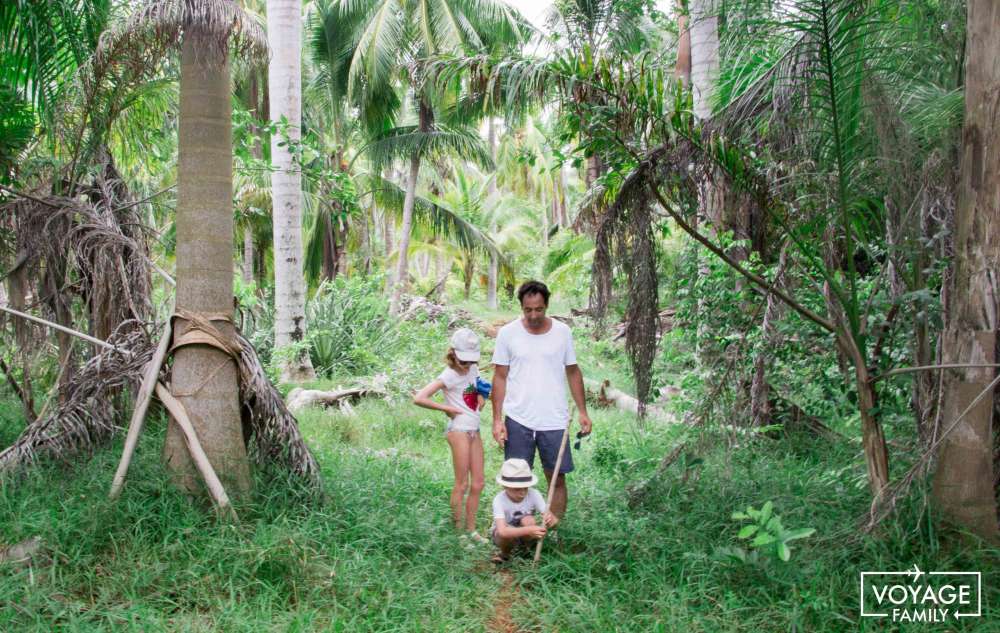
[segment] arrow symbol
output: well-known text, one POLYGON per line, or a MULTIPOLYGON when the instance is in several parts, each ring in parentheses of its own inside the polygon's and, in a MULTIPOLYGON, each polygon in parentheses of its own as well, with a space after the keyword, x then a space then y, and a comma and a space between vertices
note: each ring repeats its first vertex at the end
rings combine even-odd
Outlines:
POLYGON ((916 582, 925 572, 921 571, 917 565, 915 564, 913 569, 908 571, 907 575, 911 576, 911 583, 916 582))

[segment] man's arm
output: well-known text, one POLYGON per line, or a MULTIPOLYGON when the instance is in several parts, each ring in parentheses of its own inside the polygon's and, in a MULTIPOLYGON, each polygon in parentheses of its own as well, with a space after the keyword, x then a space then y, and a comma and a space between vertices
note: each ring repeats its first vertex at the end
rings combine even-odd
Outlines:
POLYGON ((505 396, 507 377, 508 376, 509 366, 496 364, 495 368, 491 395, 493 416, 493 435, 498 444, 502 446, 506 443, 506 429, 503 417, 503 403, 505 396))
POLYGON ((582 372, 578 365, 574 364, 566 366, 565 370, 571 393, 579 413, 581 431, 586 434, 591 432, 592 428, 592 424, 586 407, 585 392, 582 372))

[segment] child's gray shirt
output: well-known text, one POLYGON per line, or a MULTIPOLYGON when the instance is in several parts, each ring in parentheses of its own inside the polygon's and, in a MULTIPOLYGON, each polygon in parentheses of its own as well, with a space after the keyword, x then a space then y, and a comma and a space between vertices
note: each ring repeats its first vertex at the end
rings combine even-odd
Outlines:
POLYGON ((525 516, 530 516, 537 512, 542 514, 548 510, 544 499, 537 489, 529 488, 525 498, 517 504, 509 498, 505 490, 501 490, 495 497, 493 501, 493 527, 495 528, 497 519, 503 519, 508 526, 518 526, 525 516))

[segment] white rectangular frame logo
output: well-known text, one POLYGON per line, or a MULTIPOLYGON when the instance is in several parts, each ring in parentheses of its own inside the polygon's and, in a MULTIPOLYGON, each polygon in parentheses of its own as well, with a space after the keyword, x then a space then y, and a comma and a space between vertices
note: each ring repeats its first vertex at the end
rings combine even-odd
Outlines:
MULTIPOLYGON (((890 617, 890 613, 865 613, 865 578, 875 576, 914 576, 917 580, 921 575, 936 576, 975 576, 976 580, 977 604, 977 611, 973 613, 960 613, 956 611, 953 615, 957 619, 964 617, 982 617, 982 583, 981 572, 977 571, 945 572, 924 572, 915 566, 913 570, 903 571, 890 571, 860 572, 860 597, 861 617, 890 617)), ((912 606, 908 608, 914 609, 919 607, 912 606)))

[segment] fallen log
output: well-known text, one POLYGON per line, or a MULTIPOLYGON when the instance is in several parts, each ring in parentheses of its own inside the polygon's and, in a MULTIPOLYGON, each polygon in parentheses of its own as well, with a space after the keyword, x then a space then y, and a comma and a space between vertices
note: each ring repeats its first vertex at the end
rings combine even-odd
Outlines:
POLYGON ((335 405, 339 405, 349 413, 350 401, 369 396, 386 396, 385 391, 376 387, 365 386, 330 391, 316 390, 310 390, 299 388, 293 389, 287 397, 286 406, 293 413, 308 407, 317 406, 329 407, 335 405))
MULTIPOLYGON (((620 390, 611 387, 609 379, 599 382, 585 377, 584 381, 586 389, 594 393, 598 406, 607 407, 614 407, 620 410, 628 412, 638 416, 639 410, 639 402, 637 398, 620 390)), ((657 418, 663 421, 672 423, 676 422, 673 416, 658 407, 648 403, 645 408, 647 417, 657 418)))
POLYGON ((30 565, 37 557, 43 545, 43 540, 39 536, 35 536, 5 548, 0 548, 0 564, 6 563, 10 563, 17 566, 23 566, 30 565))

